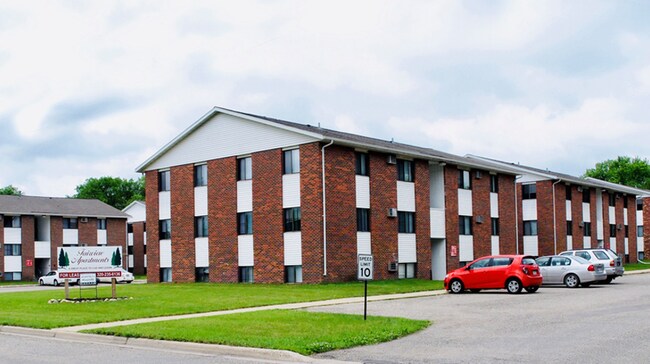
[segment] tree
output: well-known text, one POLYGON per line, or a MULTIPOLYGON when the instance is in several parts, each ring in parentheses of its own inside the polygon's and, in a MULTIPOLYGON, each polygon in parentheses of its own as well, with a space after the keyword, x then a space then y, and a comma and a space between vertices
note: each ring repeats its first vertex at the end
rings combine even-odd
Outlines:
POLYGON ((121 249, 117 248, 116 249, 112 256, 111 263, 114 266, 121 266, 122 264, 122 259, 121 255, 120 250, 121 249))
POLYGON ((138 200, 143 200, 145 195, 144 176, 136 180, 132 179, 124 179, 117 177, 107 177, 89 178, 82 184, 76 187, 76 194, 71 197, 75 198, 92 199, 97 199, 106 203, 116 208, 121 210, 127 206, 132 202, 138 200))
POLYGON ((596 178, 610 182, 643 189, 650 189, 650 164, 647 159, 642 159, 638 157, 633 158, 625 156, 619 156, 618 158, 597 163, 595 167, 587 170, 584 176, 596 178))
POLYGON ((12 185, 8 185, 8 186, 1 188, 0 189, 0 195, 7 195, 22 196, 23 194, 23 192, 21 191, 16 187, 12 185))

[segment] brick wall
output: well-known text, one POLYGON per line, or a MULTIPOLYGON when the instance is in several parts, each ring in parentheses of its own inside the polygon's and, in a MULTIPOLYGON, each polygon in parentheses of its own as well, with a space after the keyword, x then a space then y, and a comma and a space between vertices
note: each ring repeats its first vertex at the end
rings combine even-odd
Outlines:
POLYGON ((644 251, 644 255, 646 262, 650 257, 650 198, 643 198, 643 222, 644 230, 643 228, 644 251))
POLYGON ((635 196, 625 196, 622 198, 627 198, 628 202, 628 235, 629 263, 638 263, 637 248, 637 236, 636 227, 637 223, 636 218, 636 200, 635 196))
MULTIPOLYGON (((0 221, 0 246, 4 247, 4 219, 7 217, 1 214, 0 215, 2 218, 0 221)), ((4 267, 4 248, 3 248, 1 249, 0 250, 0 272, 4 273, 5 272, 4 267)))
POLYGON ((491 243, 490 190, 490 176, 487 171, 479 170, 472 170, 470 176, 472 187, 472 219, 474 254, 474 258, 478 258, 487 255, 491 255, 491 243), (482 224, 476 221, 480 215, 483 219, 482 224), (482 178, 476 178, 477 171, 481 173, 482 178))
POLYGON ((599 243, 597 237, 597 206, 596 202, 597 194, 597 190, 592 188, 590 195, 590 209, 591 231, 591 248, 598 248, 599 243))
MULTIPOLYGON (((235 156, 216 160, 212 160, 207 163, 208 173, 208 214, 209 246, 209 277, 211 282, 238 282, 238 254, 237 221, 237 187, 236 174, 237 162, 235 156)), ((253 218, 253 233, 257 232, 265 222, 253 218)), ((253 185, 258 181, 253 174, 253 185)))
POLYGON ((252 154, 253 193, 254 254, 254 281, 261 283, 279 283, 284 282, 284 256, 283 233, 282 186, 282 153, 281 149, 276 149, 252 154))
POLYGON ((609 212, 609 193, 603 190, 602 194, 603 216, 603 246, 606 248, 610 248, 610 235, 609 212))
POLYGON ((583 247, 583 240, 584 236, 583 229, 580 227, 580 223, 583 221, 582 216, 582 192, 578 192, 577 186, 571 184, 571 194, 572 198, 571 207, 572 216, 573 234, 573 249, 579 249, 583 247))
POLYGON ((31 280, 35 279, 35 253, 34 249, 35 227, 35 220, 34 216, 27 216, 23 215, 21 218, 22 261, 22 280, 31 280), (27 265, 28 260, 30 261, 31 265, 27 265))
POLYGON ((538 240, 538 254, 539 256, 555 254, 554 247, 553 210, 553 181, 549 180, 545 180, 536 182, 537 200, 537 218, 538 240))
POLYGON ((106 219, 107 231, 107 246, 118 246, 122 247, 122 267, 128 267, 126 244, 126 230, 127 232, 126 223, 127 219, 108 218, 106 219))
POLYGON ((567 221, 566 210, 566 183, 557 183, 554 188, 555 190, 555 214, 556 212, 555 223, 556 229, 554 238, 556 239, 554 245, 554 254, 558 254, 566 249, 567 238, 566 219, 567 221))
POLYGON ((624 233, 624 203, 623 201, 625 197, 620 195, 620 198, 617 198, 615 204, 615 220, 617 228, 616 235, 616 252, 619 254, 624 255, 625 250, 624 233), (618 229, 619 223, 622 228, 618 229))
POLYGON ((499 174, 498 180, 499 186, 498 198, 499 212, 499 236, 500 254, 515 254, 516 250, 516 225, 517 221, 515 217, 515 176, 499 174))
POLYGON ((51 251, 51 269, 54 270, 58 269, 58 262, 57 247, 62 247, 63 243, 63 222, 62 217, 56 216, 50 216, 50 229, 51 251))
POLYGON ((523 223, 523 189, 522 184, 518 183, 516 186, 517 213, 517 243, 515 247, 515 253, 523 254, 523 234, 524 230, 523 223))
POLYGON ((147 212, 146 216, 147 226, 147 282, 154 283, 160 282, 160 258, 159 253, 160 249, 159 238, 159 211, 158 182, 158 171, 147 171, 145 175, 146 202, 147 212))
POLYGON ((144 260, 145 253, 144 252, 144 228, 145 222, 135 222, 132 224, 133 238, 133 273, 137 275, 141 275, 145 273, 144 260))
POLYGON ((459 256, 451 256, 451 247, 455 246, 458 252, 459 240, 458 197, 458 168, 454 165, 447 165, 444 167, 445 199, 445 213, 447 253, 446 263, 448 272, 449 271, 459 268, 459 256))
MULTIPOLYGON (((332 279, 331 275, 323 277, 323 266, 322 189, 321 143, 311 143, 300 146, 301 172, 301 226, 302 248, 302 265, 303 283, 314 283, 332 279)), ((332 200, 336 199, 338 195, 335 191, 327 190, 328 208, 328 254, 327 259, 328 271, 338 264, 345 264, 350 257, 335 255, 336 251, 333 245, 342 243, 330 234, 335 231, 339 212, 336 206, 332 206, 332 200)), ((346 161, 338 161, 337 149, 328 146, 326 150, 326 178, 328 187, 336 182, 329 179, 338 177, 332 174, 331 168, 337 168, 340 162, 341 168, 346 169, 346 161)), ((355 242, 349 240, 342 242, 348 245, 355 242)), ((351 221, 347 221, 348 226, 351 221)))
POLYGON ((84 219, 88 222, 82 222, 82 218, 78 218, 78 239, 79 245, 83 244, 87 244, 89 246, 97 246, 97 219, 93 217, 89 217, 84 219))
POLYGON ((390 262, 398 262, 398 246, 397 242, 398 226, 397 218, 387 217, 388 208, 397 208, 397 170, 396 165, 387 163, 387 154, 371 152, 369 156, 370 192, 370 215, 372 246, 375 279, 396 279, 398 276, 397 272, 388 272, 388 266, 390 262))
POLYGON ((429 162, 421 160, 416 160, 414 164, 415 168, 415 178, 416 226, 416 241, 417 263, 417 277, 423 279, 431 279, 431 264, 432 260, 430 221, 430 179, 429 162))
POLYGON ((172 282, 195 282, 195 266, 194 209, 194 184, 193 180, 194 170, 194 166, 191 164, 171 168, 170 176, 171 210, 171 230, 172 242, 171 246, 172 262, 172 282))

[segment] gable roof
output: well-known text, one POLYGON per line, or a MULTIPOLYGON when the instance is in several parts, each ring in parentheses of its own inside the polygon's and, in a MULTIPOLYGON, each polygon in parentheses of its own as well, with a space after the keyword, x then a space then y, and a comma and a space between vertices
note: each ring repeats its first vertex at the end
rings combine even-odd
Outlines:
POLYGON ((116 218, 122 218, 126 219, 129 215, 101 201, 94 199, 80 199, 51 197, 31 196, 8 196, 2 195, 0 198, 0 214, 17 215, 43 215, 60 216, 83 217, 116 218))
POLYGON ((156 161, 208 121, 218 114, 222 113, 307 136, 323 142, 332 141, 337 144, 387 153, 396 154, 445 163, 450 163, 473 168, 486 169, 513 175, 517 173, 507 166, 475 160, 429 148, 421 147, 354 134, 310 125, 297 123, 279 119, 237 111, 219 107, 215 107, 207 113, 135 169, 141 173, 156 161))

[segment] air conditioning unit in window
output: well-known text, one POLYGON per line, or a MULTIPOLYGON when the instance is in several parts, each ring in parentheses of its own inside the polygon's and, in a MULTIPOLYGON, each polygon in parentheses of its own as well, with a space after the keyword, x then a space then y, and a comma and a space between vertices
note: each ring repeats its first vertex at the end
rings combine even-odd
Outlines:
POLYGON ((477 224, 482 224, 484 221, 484 217, 480 215, 478 217, 477 215, 475 220, 477 224))
POLYGON ((395 208, 389 208, 387 213, 388 217, 397 217, 397 209, 395 208))
POLYGON ((389 154, 387 157, 387 163, 390 164, 396 164, 397 162, 396 155, 392 154, 389 154))
POLYGON ((388 265, 388 271, 391 272, 396 272, 398 267, 398 263, 396 262, 389 262, 388 265))
POLYGON ((578 226, 582 228, 583 226, 584 228, 584 222, 581 221, 578 225, 578 226))
POLYGON ((583 188, 580 186, 578 186, 577 189, 578 192, 583 192, 583 188))
POLYGON ((86 217, 82 217, 81 219, 80 217, 80 222, 82 223, 86 223, 88 222, 88 218, 86 217))
POLYGON ((623 226, 622 224, 617 224, 617 226, 616 226, 618 230, 622 230, 623 226))
POLYGON ((480 171, 475 171, 475 178, 477 179, 481 179, 482 177, 482 172, 480 171))

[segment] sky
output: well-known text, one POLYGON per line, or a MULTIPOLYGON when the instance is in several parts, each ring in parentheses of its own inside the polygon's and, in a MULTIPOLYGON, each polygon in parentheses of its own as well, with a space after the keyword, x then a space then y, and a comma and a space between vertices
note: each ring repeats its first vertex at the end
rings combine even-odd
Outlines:
POLYGON ((650 2, 644 1, 292 1, 0 1, 0 187, 12 184, 28 195, 63 196, 75 194, 75 187, 91 177, 111 176, 138 178, 135 168, 214 106, 371 136, 463 155, 474 154, 579 175, 598 162, 623 155, 647 158, 650 154, 648 113, 650 97, 650 2))

